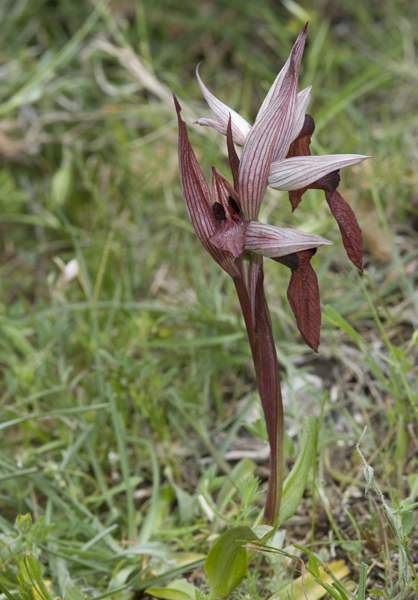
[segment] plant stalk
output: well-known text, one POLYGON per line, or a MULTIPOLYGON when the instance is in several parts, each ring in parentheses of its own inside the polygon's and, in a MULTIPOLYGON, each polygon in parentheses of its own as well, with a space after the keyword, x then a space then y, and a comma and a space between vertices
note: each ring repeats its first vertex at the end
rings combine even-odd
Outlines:
POLYGON ((270 474, 263 523, 274 527, 279 523, 280 507, 284 477, 284 419, 279 370, 279 366, 275 347, 270 316, 268 307, 264 292, 264 278, 262 260, 251 261, 248 281, 249 293, 244 277, 234 281, 246 326, 254 363, 258 388, 266 423, 270 449, 270 474))

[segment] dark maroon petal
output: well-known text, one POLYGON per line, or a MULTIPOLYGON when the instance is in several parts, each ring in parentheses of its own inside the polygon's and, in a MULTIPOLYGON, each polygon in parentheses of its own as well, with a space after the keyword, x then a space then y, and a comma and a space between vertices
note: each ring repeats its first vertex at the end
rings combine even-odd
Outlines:
POLYGON ((363 243, 362 232, 355 215, 351 208, 338 191, 330 192, 325 191, 325 194, 332 213, 338 224, 346 251, 349 258, 358 269, 363 270, 363 243))
MULTIPOLYGON (((289 158, 299 156, 311 156, 310 148, 311 138, 315 129, 315 124, 313 118, 309 115, 305 115, 305 122, 298 136, 291 144, 286 158, 289 158)), ((312 186, 308 186, 297 190, 289 191, 289 197, 292 208, 292 213, 297 207, 302 199, 303 194, 312 186)))
POLYGON ((273 259, 291 269, 292 273, 287 294, 288 300, 296 319, 298 328, 306 344, 317 353, 320 339, 321 318, 320 301, 318 281, 315 272, 310 264, 310 260, 315 253, 317 249, 311 249, 292 254, 287 256, 273 259))
POLYGON ((201 242, 207 251, 218 264, 228 273, 233 277, 237 276, 238 272, 231 258, 227 256, 218 248, 210 242, 210 238, 216 232, 216 222, 212 210, 212 204, 209 190, 191 146, 188 137, 187 128, 185 123, 180 116, 181 108, 174 93, 173 95, 178 118, 179 130, 179 161, 180 175, 183 193, 191 222, 201 242))
MULTIPOLYGON (((313 117, 306 113, 305 116, 304 123, 297 137, 291 145, 291 149, 295 142, 303 139, 304 138, 309 138, 307 145, 307 153, 306 151, 302 154, 293 154, 290 156, 301 156, 310 155, 309 147, 311 138, 315 130, 315 123, 313 117)), ((306 148, 306 141, 303 146, 306 148)))
POLYGON ((300 203, 302 199, 303 194, 307 191, 307 187, 297 190, 289 191, 289 199, 291 203, 292 211, 293 213, 300 203))
POLYGON ((336 170, 329 173, 309 185, 309 189, 317 189, 333 193, 337 188, 339 186, 340 180, 339 170, 336 170))
POLYGON ((228 155, 232 174, 234 183, 234 187, 238 194, 238 188, 239 166, 240 162, 235 147, 233 140, 231 120, 231 115, 229 118, 226 137, 227 137, 227 143, 228 155))

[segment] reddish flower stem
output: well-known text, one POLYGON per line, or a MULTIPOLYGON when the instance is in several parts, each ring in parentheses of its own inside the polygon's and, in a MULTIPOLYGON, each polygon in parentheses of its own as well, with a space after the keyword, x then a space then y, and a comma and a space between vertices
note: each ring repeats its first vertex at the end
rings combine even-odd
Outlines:
POLYGON ((233 279, 240 303, 246 326, 254 363, 258 388, 266 423, 270 447, 270 474, 263 523, 274 527, 278 524, 284 476, 284 420, 280 381, 279 368, 272 330, 270 315, 264 292, 264 278, 262 260, 257 259, 250 263, 247 288, 242 260, 237 265, 243 277, 233 279))
POLYGON ((270 448, 270 475, 263 523, 272 526, 277 526, 279 519, 281 499, 283 486, 285 453, 284 452, 284 419, 279 370, 279 366, 276 352, 268 306, 265 298, 263 282, 264 278, 263 269, 261 265, 259 273, 256 290, 255 303, 256 326, 255 365, 258 388, 266 422, 270 448))

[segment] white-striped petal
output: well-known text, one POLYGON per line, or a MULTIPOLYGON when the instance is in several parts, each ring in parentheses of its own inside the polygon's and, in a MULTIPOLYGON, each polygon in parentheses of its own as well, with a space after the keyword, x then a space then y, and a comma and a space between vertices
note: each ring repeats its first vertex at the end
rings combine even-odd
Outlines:
POLYGON ((307 29, 307 24, 305 26, 299 35, 285 64, 277 76, 259 110, 256 118, 260 117, 280 93, 284 81, 290 66, 290 62, 292 54, 297 63, 300 64, 304 49, 307 29))
POLYGON ((312 86, 310 86, 299 93, 297 99, 297 105, 295 121, 291 139, 291 143, 297 138, 304 124, 306 111, 310 101, 311 93, 312 86))
POLYGON ((281 228, 253 221, 248 224, 245 242, 245 249, 269 258, 284 256, 296 252, 333 244, 334 243, 320 236, 288 228, 281 228))
POLYGON ((199 119, 195 122, 201 125, 207 125, 216 129, 226 135, 229 118, 231 115, 231 123, 234 142, 238 145, 243 146, 251 127, 247 121, 237 113, 219 100, 208 90, 199 76, 198 67, 196 69, 196 75, 199 85, 204 96, 212 111, 219 122, 218 126, 215 126, 215 122, 209 119, 199 119))
POLYGON ((238 190, 244 215, 249 220, 257 219, 263 197, 267 186, 272 161, 284 159, 288 152, 295 117, 297 96, 297 74, 299 70, 299 64, 291 56, 290 65, 279 93, 260 117, 258 117, 248 136, 241 155, 240 160, 238 190))
POLYGON ((297 190, 305 187, 331 172, 341 168, 361 162, 370 157, 361 155, 342 154, 342 155, 306 156, 294 157, 272 163, 271 166, 268 181, 269 185, 274 189, 286 191, 297 190))

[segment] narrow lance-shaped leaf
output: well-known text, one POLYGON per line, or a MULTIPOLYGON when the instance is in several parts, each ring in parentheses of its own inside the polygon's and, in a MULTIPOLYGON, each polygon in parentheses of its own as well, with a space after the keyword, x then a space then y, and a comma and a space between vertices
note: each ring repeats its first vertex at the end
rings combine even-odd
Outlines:
POLYGON ((351 208, 338 191, 331 193, 326 191, 325 194, 332 213, 337 221, 342 237, 344 246, 348 256, 353 263, 358 269, 362 270, 363 254, 363 245, 362 232, 357 221, 355 214, 351 208))
POLYGON ((317 433, 317 420, 313 417, 306 417, 305 422, 305 434, 299 449, 298 457, 292 469, 283 484, 283 493, 280 514, 280 524, 284 522, 292 516, 296 512, 304 492, 309 472, 316 458, 314 453, 315 447, 315 441, 317 433))
POLYGON ((316 253, 316 249, 312 249, 273 259, 291 269, 292 274, 287 293, 288 300, 296 319, 298 328, 304 340, 314 351, 318 352, 321 323, 321 316, 319 290, 317 277, 310 263, 312 256, 316 253))

